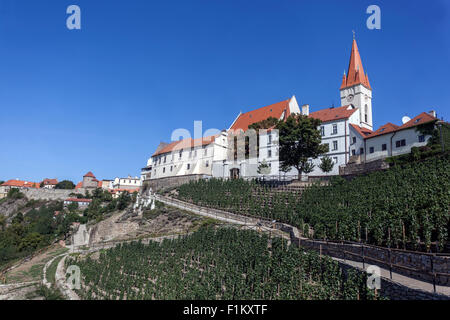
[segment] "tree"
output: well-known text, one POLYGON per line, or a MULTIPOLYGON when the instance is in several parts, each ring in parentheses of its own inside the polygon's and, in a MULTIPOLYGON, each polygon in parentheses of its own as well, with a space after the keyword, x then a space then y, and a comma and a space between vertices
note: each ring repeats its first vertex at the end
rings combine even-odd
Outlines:
POLYGON ((334 162, 333 161, 330 157, 326 156, 322 158, 319 167, 324 173, 328 173, 332 171, 334 166, 334 162))
POLYGON ((270 170, 271 172, 269 165, 268 165, 266 160, 264 159, 259 165, 257 171, 258 174, 266 175, 270 174, 270 170))
POLYGON ((55 189, 63 189, 68 190, 75 189, 75 185, 72 181, 66 180, 64 180, 60 182, 55 186, 55 189))
POLYGON ((0 215, 0 222, 1 230, 4 231, 6 224, 6 217, 2 215, 0 215))
POLYGON ((24 198, 24 194, 17 188, 12 188, 8 191, 7 195, 7 198, 12 199, 19 199, 24 198))
POLYGON ((288 117, 288 119, 284 122, 279 122, 277 126, 280 135, 279 139, 280 157, 281 166, 285 168, 292 167, 296 168, 298 172, 298 178, 300 179, 302 173, 309 173, 314 168, 312 164, 308 162, 308 159, 315 159, 328 151, 327 145, 321 144, 321 135, 318 128, 322 122, 318 119, 316 119, 303 115, 297 115, 295 114, 288 117))

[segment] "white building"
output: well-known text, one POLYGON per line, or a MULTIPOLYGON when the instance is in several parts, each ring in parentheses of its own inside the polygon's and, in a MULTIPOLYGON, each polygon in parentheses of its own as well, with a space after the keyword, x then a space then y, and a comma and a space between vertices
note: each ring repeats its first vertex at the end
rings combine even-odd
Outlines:
POLYGON ((214 161, 223 161, 226 157, 226 151, 227 137, 225 132, 220 133, 222 134, 196 139, 186 139, 173 142, 169 144, 162 143, 148 161, 146 168, 152 168, 150 180, 169 177, 189 175, 203 175, 212 176, 212 166, 214 161))
POLYGON ((333 170, 328 173, 323 173, 319 167, 322 157, 309 160, 316 166, 309 176, 339 175, 339 167, 357 159, 361 161, 370 161, 390 155, 395 155, 409 152, 413 146, 425 145, 428 138, 417 133, 417 125, 436 119, 425 112, 409 122, 399 126, 388 124, 373 132, 372 91, 368 76, 364 71, 356 40, 353 40, 348 71, 344 74, 340 89, 341 107, 334 107, 323 109, 310 113, 309 105, 304 105, 300 108, 295 97, 244 113, 240 113, 227 131, 215 136, 196 141, 190 139, 169 143, 162 143, 142 170, 142 179, 156 179, 168 177, 200 174, 223 178, 258 177, 258 166, 265 160, 271 170, 263 175, 278 177, 284 176, 298 177, 297 169, 292 169, 285 174, 280 171, 278 140, 278 131, 271 128, 260 132, 258 154, 249 149, 245 151, 250 155, 246 158, 239 155, 247 139, 252 140, 249 126, 272 117, 282 121, 294 114, 302 114, 322 121, 320 128, 323 143, 328 144, 330 150, 327 154, 334 162, 333 170), (241 140, 241 144, 235 140, 238 135, 248 136, 241 140))
POLYGON ((412 119, 408 119, 400 126, 390 123, 384 125, 374 132, 363 132, 360 127, 356 126, 352 127, 351 135, 353 143, 350 147, 350 152, 354 158, 355 162, 369 162, 388 157, 411 153, 411 148, 425 146, 432 135, 421 133, 419 126, 431 123, 438 121, 435 111, 429 113, 424 112, 412 119))
POLYGON ((130 189, 128 190, 136 189, 141 187, 142 183, 141 179, 138 177, 133 177, 129 176, 126 178, 115 178, 113 184, 113 189, 130 189))

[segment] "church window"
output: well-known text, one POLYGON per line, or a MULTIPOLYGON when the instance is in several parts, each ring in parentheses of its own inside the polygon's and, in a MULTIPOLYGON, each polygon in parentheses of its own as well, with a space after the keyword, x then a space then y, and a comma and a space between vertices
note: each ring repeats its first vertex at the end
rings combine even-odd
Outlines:
POLYGON ((355 144, 356 142, 356 137, 353 137, 352 139, 352 143, 355 144))
POLYGON ((206 161, 205 164, 206 167, 209 167, 209 161, 206 161))
POLYGON ((163 173, 165 173, 165 166, 163 169, 163 173))
POLYGON ((187 164, 187 170, 191 169, 190 168, 190 164, 187 164))
POLYGON ((353 149, 352 152, 352 156, 355 156, 356 154, 356 150, 353 149))
POLYGON ((272 136, 270 133, 268 136, 268 144, 269 146, 272 142, 272 136))
POLYGON ((368 120, 368 107, 369 106, 365 105, 365 121, 367 124, 368 120))
POLYGON ((272 150, 269 149, 268 152, 268 158, 271 158, 272 156, 272 150))

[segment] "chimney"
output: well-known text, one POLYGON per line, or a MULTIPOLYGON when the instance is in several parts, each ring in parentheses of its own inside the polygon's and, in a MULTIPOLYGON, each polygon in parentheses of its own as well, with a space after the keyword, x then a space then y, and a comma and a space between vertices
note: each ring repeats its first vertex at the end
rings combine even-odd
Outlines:
POLYGON ((435 110, 431 110, 430 112, 429 110, 429 114, 434 117, 435 117, 436 119, 437 115, 435 110))
POLYGON ((301 107, 301 111, 302 115, 310 116, 309 115, 309 106, 310 105, 306 104, 301 107))

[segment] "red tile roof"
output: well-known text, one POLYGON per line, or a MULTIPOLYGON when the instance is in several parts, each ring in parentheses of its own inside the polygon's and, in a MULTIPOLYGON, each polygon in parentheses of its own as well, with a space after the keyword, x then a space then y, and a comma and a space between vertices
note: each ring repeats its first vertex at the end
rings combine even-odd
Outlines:
POLYGON ((368 75, 364 73, 364 70, 356 41, 354 38, 352 45, 351 55, 349 65, 348 71, 347 75, 344 74, 342 83, 340 88, 342 89, 353 86, 359 84, 363 84, 366 88, 372 89, 369 82, 368 75))
POLYGON ((289 117, 290 113, 289 105, 290 99, 288 99, 277 103, 254 110, 246 113, 240 114, 230 129, 233 130, 241 130, 246 131, 251 124, 259 122, 268 119, 269 117, 273 117, 279 120, 282 116, 284 111, 286 111, 285 118, 289 117))
POLYGON ((84 177, 90 177, 95 178, 94 174, 92 172, 88 172, 85 176, 84 174, 84 177))
POLYGON ((34 188, 38 189, 40 188, 40 184, 35 182, 29 182, 18 180, 10 180, 2 184, 2 186, 19 187, 30 188, 34 188))
POLYGON ((389 122, 389 123, 386 124, 380 127, 370 135, 366 138, 371 138, 377 136, 393 132, 398 130, 400 127, 396 125, 389 122))
POLYGON ((378 136, 407 129, 423 124, 438 120, 437 118, 425 112, 423 112, 409 121, 404 124, 400 126, 390 123, 388 123, 382 126, 371 134, 365 137, 368 139, 378 136))
POLYGON ((319 119, 323 122, 333 121, 342 119, 346 119, 350 117, 356 110, 356 108, 352 108, 349 104, 348 106, 344 106, 336 108, 332 108, 324 109, 314 112, 310 113, 310 117, 317 119, 319 119))
POLYGON ((113 194, 117 193, 118 192, 122 192, 126 191, 130 193, 139 192, 140 192, 140 188, 135 188, 137 189, 110 189, 109 191, 113 194))
POLYGON ((425 112, 422 112, 422 113, 412 119, 404 124, 399 128, 404 129, 416 126, 430 122, 438 120, 439 119, 425 112))
POLYGON ((78 189, 82 188, 82 182, 80 182, 76 185, 75 189, 78 189))
POLYGON ((58 180, 56 179, 45 179, 40 183, 43 183, 45 185, 54 185, 58 184, 58 180))
POLYGON ((209 145, 209 144, 213 143, 218 135, 217 135, 206 137, 202 138, 194 139, 191 138, 173 142, 160 149, 160 150, 155 152, 152 156, 153 157, 162 154, 168 153, 174 151, 185 149, 197 146, 209 145))
POLYGON ((350 126, 356 130, 362 137, 365 137, 373 133, 374 132, 369 129, 358 126, 354 124, 350 124, 350 126))

